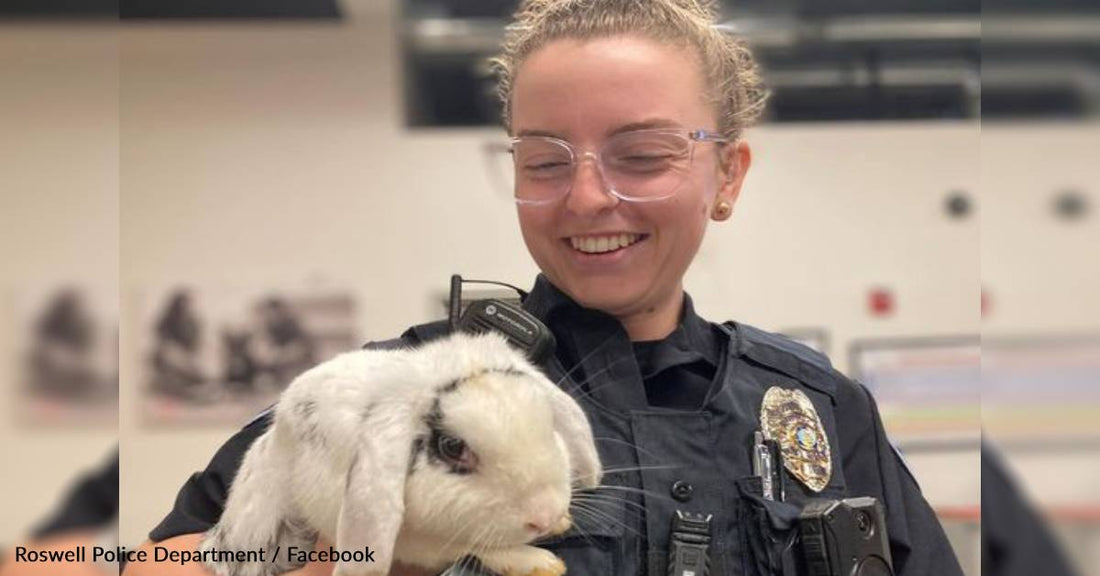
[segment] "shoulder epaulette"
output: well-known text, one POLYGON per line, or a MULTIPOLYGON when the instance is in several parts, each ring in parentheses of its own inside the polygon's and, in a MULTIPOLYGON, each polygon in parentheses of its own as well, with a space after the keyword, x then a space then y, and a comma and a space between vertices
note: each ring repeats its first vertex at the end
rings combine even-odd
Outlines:
POLYGON ((753 360, 796 378, 802 382, 835 398, 838 375, 827 356, 805 345, 781 335, 765 331, 749 325, 730 321, 724 324, 734 331, 738 338, 739 352, 753 360))

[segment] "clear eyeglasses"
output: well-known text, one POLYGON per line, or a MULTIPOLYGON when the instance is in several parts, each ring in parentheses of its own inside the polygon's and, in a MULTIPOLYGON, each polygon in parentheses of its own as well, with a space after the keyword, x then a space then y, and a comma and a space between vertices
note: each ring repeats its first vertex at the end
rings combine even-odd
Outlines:
POLYGON ((526 136, 513 138, 507 143, 490 149, 495 173, 501 184, 513 194, 516 202, 522 205, 542 205, 554 202, 569 195, 578 164, 589 158, 594 161, 608 193, 622 200, 632 202, 654 202, 675 196, 690 172, 695 142, 728 143, 725 137, 705 130, 645 129, 616 134, 605 141, 597 153, 580 149, 562 139, 544 136, 526 136))

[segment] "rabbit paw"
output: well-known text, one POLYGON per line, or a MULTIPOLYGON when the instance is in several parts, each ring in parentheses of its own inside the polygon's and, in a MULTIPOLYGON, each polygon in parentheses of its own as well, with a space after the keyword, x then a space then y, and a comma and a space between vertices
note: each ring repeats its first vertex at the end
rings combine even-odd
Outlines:
POLYGON ((486 553, 479 557, 485 567, 504 576, 560 576, 566 573, 566 568, 561 559, 546 550, 527 545, 523 546, 486 553))

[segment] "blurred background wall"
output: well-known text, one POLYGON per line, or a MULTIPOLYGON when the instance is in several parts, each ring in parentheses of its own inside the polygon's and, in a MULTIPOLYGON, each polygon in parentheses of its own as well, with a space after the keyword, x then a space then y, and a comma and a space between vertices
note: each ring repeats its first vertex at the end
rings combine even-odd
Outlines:
MULTIPOLYGON (((483 148, 501 138, 473 64, 500 24, 480 12, 458 18, 427 1, 342 3, 343 18, 267 19, 143 18, 125 22, 114 32, 117 78, 86 79, 80 58, 93 52, 59 53, 54 66, 9 66, 30 93, 102 93, 103 130, 79 130, 93 113, 59 115, 49 101, 29 96, 18 102, 24 133, 64 134, 36 149, 13 145, 22 181, 48 178, 71 211, 62 216, 40 195, 33 203, 7 195, 4 200, 62 231, 90 218, 117 231, 117 260, 71 254, 34 259, 12 242, 8 259, 50 270, 117 269, 120 321, 121 544, 137 545, 170 508, 177 490, 247 418, 204 426, 151 426, 142 404, 151 301, 172 285, 192 285, 211 294, 261 288, 347 288, 357 297, 356 318, 364 341, 393 337, 410 324, 438 318, 450 273, 529 285, 535 274, 516 225, 513 204, 489 176, 483 148), (72 158, 98 158, 95 176, 67 164, 72 158), (93 181, 108 194, 98 202, 86 192, 93 181)), ((787 35, 801 23, 799 3, 751 3, 739 26, 767 51, 778 102, 770 120, 748 134, 755 161, 732 220, 710 229, 686 286, 704 317, 735 319, 773 330, 821 334, 836 367, 851 373, 850 345, 876 339, 1041 335, 1095 332, 1099 324, 1087 306, 1100 281, 1085 247, 1096 245, 1095 170, 1084 170, 1097 143, 1095 129, 1084 122, 1010 121, 979 127, 973 7, 938 5, 907 13, 913 4, 880 10, 877 32, 859 27, 859 3, 837 3, 831 31, 849 36, 810 67, 787 35), (1055 195, 1075 190, 1087 208, 1071 224, 1059 217, 1055 195), (875 34, 904 38, 908 18, 928 37, 874 51, 875 34)), ((928 498, 944 515, 968 573, 977 573, 978 423, 949 443, 900 443, 928 498)), ((1006 449, 1028 492, 1042 509, 1088 511, 1073 522, 1095 523, 1098 444, 1017 444, 1006 449)), ((52 463, 97 462, 114 434, 59 433, 24 442, 13 424, 3 452, 34 462, 35 447, 52 454, 36 464, 48 477, 52 463)), ((1043 113, 1063 100, 1018 87, 1006 72, 997 101, 1004 110, 1022 99, 1043 113)), ((60 33, 33 29, 18 50, 61 50, 60 33)), ((1071 550, 1081 561, 1094 561, 1095 528, 1074 532, 1071 550)), ((13 505, 10 540, 48 496, 13 505)), ((16 489, 53 488, 28 473, 16 489)), ((487 13, 506 11, 508 2, 485 2, 487 13)))
POLYGON ((47 423, 27 417, 25 405, 20 404, 27 341, 36 317, 27 313, 29 301, 47 298, 58 289, 71 286, 104 304, 100 342, 109 356, 117 356, 113 339, 117 318, 119 257, 117 36, 112 28, 17 26, 4 24, 0 29, 0 151, 0 380, 0 450, 3 460, 0 487, 4 518, 0 523, 0 542, 9 545, 24 536, 58 506, 61 496, 79 472, 95 467, 110 455, 117 441, 117 416, 113 409, 93 424, 57 422, 47 423))

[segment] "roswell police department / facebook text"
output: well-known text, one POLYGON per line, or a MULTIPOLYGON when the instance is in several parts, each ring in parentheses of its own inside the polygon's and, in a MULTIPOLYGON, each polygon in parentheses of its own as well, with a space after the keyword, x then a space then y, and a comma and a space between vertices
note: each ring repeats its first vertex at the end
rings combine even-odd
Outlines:
MULTIPOLYGON (((17 545, 12 556, 16 563, 56 563, 115 562, 124 561, 130 563, 148 562, 186 564, 192 562, 274 562, 280 554, 280 547, 272 551, 264 550, 172 550, 162 546, 153 546, 151 559, 148 550, 131 550, 124 547, 78 546, 68 549, 37 550, 17 545)), ((326 549, 307 549, 290 546, 285 551, 287 562, 301 564, 312 562, 374 562, 373 553, 369 546, 355 551, 339 551, 330 546, 326 549)))

